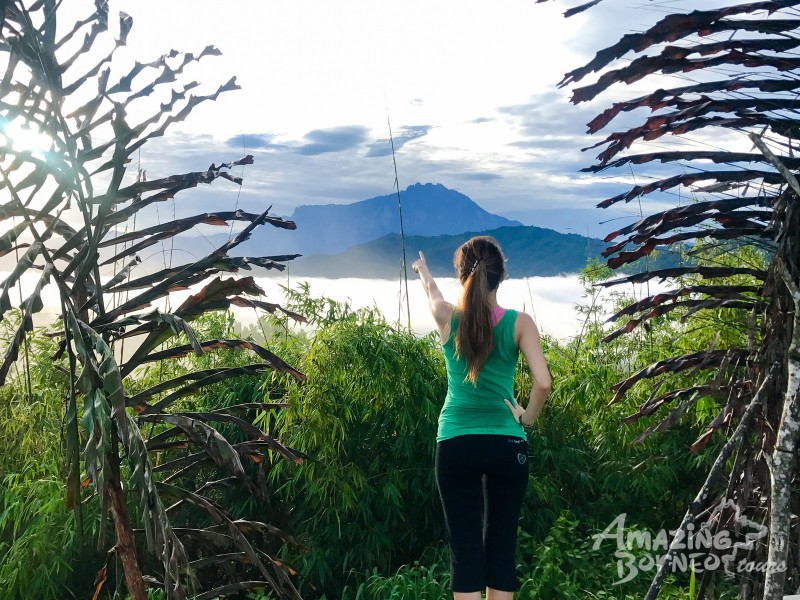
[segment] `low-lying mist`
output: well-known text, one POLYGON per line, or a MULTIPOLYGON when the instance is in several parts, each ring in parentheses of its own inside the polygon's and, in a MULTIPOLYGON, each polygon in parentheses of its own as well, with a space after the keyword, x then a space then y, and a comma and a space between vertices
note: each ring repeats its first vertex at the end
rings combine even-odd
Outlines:
MULTIPOLYGON (((567 339, 579 333, 584 317, 575 310, 576 305, 590 302, 584 295, 584 289, 577 275, 504 280, 498 291, 498 301, 501 306, 526 312, 533 316, 541 332, 561 340, 567 339)), ((388 322, 406 325, 408 316, 405 299, 405 285, 399 280, 348 278, 332 279, 313 277, 278 278, 274 277, 256 277, 257 283, 266 291, 266 301, 285 304, 283 287, 288 285, 297 290, 301 284, 307 283, 313 297, 325 296, 341 302, 348 302, 352 308, 375 307, 383 314, 388 322)), ((408 288, 411 328, 422 335, 434 330, 434 321, 429 311, 426 296, 417 275, 409 272, 408 288)), ((59 304, 55 286, 49 285, 43 292, 44 309, 35 318, 36 325, 51 324, 55 318, 59 304)), ((462 288, 456 278, 437 278, 437 283, 446 300, 456 303, 462 288)), ((242 326, 256 323, 258 316, 254 310, 234 307, 237 320, 242 326)), ((172 294, 170 306, 173 311, 189 295, 197 292, 201 286, 195 286, 190 290, 172 294)), ((23 298, 32 291, 38 277, 26 275, 23 279, 23 298)), ((627 286, 623 291, 641 296, 643 291, 642 286, 627 286)), ((18 298, 18 291, 14 289, 11 298, 18 298)), ((170 310, 163 303, 156 308, 170 310)))
MULTIPOLYGON (((504 307, 527 312, 533 316, 541 331, 562 340, 577 333, 581 324, 580 316, 573 308, 582 299, 583 289, 577 275, 558 277, 534 277, 523 279, 510 279, 501 283, 498 292, 498 303, 504 307)), ((308 283, 312 296, 324 295, 338 301, 346 301, 354 308, 377 307, 389 322, 399 322, 405 326, 408 320, 408 310, 406 306, 405 284, 398 280, 349 278, 334 279, 299 277, 288 280, 293 289, 304 282, 308 283)), ((408 287, 411 327, 417 333, 424 334, 433 330, 435 325, 429 310, 426 296, 417 274, 409 273, 408 287)), ((266 292, 271 301, 283 301, 282 286, 286 286, 288 281, 271 278, 258 278, 258 282, 266 292)), ((437 283, 447 301, 456 303, 462 287, 456 278, 436 278, 437 283)), ((250 311, 250 320, 255 323, 255 315, 250 311)), ((243 320, 247 318, 243 311, 243 320)))

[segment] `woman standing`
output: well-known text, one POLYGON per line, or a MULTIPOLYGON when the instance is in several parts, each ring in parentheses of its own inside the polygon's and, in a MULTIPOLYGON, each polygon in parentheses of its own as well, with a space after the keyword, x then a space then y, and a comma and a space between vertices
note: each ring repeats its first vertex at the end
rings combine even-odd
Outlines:
POLYGON ((496 240, 485 235, 471 239, 458 248, 453 259, 457 275, 464 288, 457 307, 445 301, 428 269, 422 251, 412 267, 420 276, 442 340, 448 379, 448 392, 439 419, 435 465, 437 481, 444 511, 451 552, 451 586, 455 600, 478 600, 485 588, 487 600, 511 600, 519 585, 515 570, 515 544, 519 516, 528 481, 527 438, 523 426, 532 425, 539 415, 550 389, 551 381, 536 325, 530 315, 499 307, 496 300, 497 288, 506 275, 505 258, 496 240), (524 356, 535 380, 526 409, 514 402, 514 378, 520 350, 524 356))

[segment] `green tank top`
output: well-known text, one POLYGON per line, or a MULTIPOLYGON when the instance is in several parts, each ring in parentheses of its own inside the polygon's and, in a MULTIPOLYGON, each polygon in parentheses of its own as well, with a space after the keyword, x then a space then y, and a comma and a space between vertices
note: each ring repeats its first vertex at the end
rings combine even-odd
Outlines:
POLYGON ((520 352, 513 337, 517 311, 507 309, 494 327, 494 348, 483 367, 475 384, 464 380, 468 371, 466 362, 455 355, 455 335, 458 325, 458 316, 455 312, 451 321, 450 337, 443 346, 448 380, 447 395, 439 417, 437 442, 462 435, 475 434, 489 434, 506 435, 526 439, 524 428, 515 420, 504 399, 514 402, 514 378, 520 352))

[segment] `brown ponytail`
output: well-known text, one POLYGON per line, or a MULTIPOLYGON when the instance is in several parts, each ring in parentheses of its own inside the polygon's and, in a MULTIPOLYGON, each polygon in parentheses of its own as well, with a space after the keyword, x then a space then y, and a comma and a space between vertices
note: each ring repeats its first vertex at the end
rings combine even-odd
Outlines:
POLYGON ((454 258, 456 273, 463 286, 463 292, 457 307, 459 315, 459 323, 455 336, 455 350, 457 355, 463 357, 469 367, 466 379, 476 384, 480 371, 494 348, 493 332, 489 294, 498 287, 500 282, 505 276, 505 259, 496 240, 488 236, 479 236, 469 240, 456 251, 454 258))

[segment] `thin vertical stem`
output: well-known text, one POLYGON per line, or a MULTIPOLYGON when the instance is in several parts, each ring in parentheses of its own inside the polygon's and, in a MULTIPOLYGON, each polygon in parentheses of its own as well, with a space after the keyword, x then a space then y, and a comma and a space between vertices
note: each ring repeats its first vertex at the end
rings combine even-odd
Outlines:
POLYGON ((407 309, 407 327, 411 331, 410 312, 410 303, 408 291, 408 281, 406 255, 402 206, 399 185, 399 181, 391 125, 388 115, 387 120, 390 136, 390 140, 395 176, 394 181, 397 195, 400 226, 400 231, 402 251, 402 263, 407 309))
MULTIPOLYGON (((26 390, 28 401, 31 405, 33 401, 32 394, 32 384, 30 370, 29 339, 26 334, 23 338, 23 362, 24 366, 26 390)), ((22 279, 20 278, 18 285, 19 301, 21 307, 23 305, 22 284, 22 279)), ((14 248, 16 263, 19 263, 19 247, 17 243, 14 248)), ((12 220, 12 228, 16 228, 16 219, 15 216, 12 220)), ((20 316, 24 319, 24 315, 20 316)))

